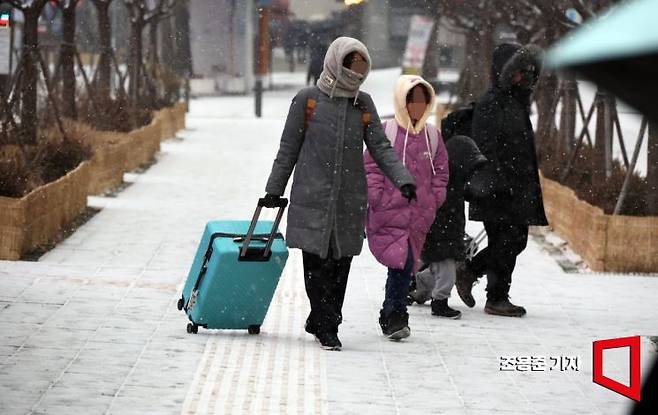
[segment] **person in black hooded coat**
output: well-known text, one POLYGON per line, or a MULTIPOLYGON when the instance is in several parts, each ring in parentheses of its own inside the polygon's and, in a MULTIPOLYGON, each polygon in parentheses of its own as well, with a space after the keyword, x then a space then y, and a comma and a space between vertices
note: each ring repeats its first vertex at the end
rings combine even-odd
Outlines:
POLYGON ((486 312, 490 314, 519 317, 527 313, 524 308, 510 303, 509 296, 512 275, 517 257, 526 247, 529 225, 547 225, 539 179, 533 129, 529 115, 531 95, 541 70, 542 50, 534 45, 507 44, 500 44, 494 51, 492 69, 492 87, 477 103, 473 114, 472 137, 488 161, 491 180, 489 184, 495 196, 485 201, 475 201, 470 204, 469 219, 483 222, 488 237, 488 246, 474 257, 457 275, 457 288, 460 296, 471 308, 475 303, 471 291, 474 282, 486 272, 488 280, 486 312))
POLYGON ((474 141, 460 131, 459 120, 455 120, 449 115, 442 123, 442 131, 448 153, 450 177, 447 192, 446 201, 437 211, 435 221, 432 225, 426 239, 422 254, 422 258, 425 263, 436 262, 449 258, 463 260, 465 255, 464 232, 466 220, 465 215, 465 204, 467 183, 476 170, 484 166, 487 160, 482 154, 474 141))
POLYGON ((429 266, 416 275, 416 289, 409 294, 410 299, 421 304, 431 299, 432 315, 455 319, 460 318, 461 312, 450 308, 447 303, 451 291, 455 283, 457 262, 465 260, 465 198, 471 199, 472 195, 467 193, 478 193, 478 197, 486 197, 486 192, 472 192, 471 180, 480 175, 479 171, 486 163, 486 159, 481 153, 475 143, 465 134, 470 134, 470 121, 463 111, 457 111, 448 115, 442 122, 442 133, 448 154, 449 166, 448 170, 450 173, 445 203, 436 211, 435 219, 426 237, 421 256, 422 261, 429 266))

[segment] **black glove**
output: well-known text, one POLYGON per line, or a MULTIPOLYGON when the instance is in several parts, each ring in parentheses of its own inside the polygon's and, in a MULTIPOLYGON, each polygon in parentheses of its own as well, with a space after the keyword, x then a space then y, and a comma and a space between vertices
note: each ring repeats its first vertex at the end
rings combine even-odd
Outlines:
POLYGON ((265 195, 264 199, 265 203, 265 207, 272 207, 276 206, 279 201, 281 200, 281 196, 270 194, 269 193, 265 195))
POLYGON ((412 199, 417 201, 416 188, 417 187, 413 184, 404 184, 400 189, 401 195, 405 198, 411 203, 412 199))

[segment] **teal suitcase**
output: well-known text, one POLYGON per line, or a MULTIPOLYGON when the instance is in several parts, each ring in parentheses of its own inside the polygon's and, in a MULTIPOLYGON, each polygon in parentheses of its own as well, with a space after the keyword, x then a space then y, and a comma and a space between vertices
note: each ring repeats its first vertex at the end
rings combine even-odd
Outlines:
POLYGON ((255 214, 251 221, 212 221, 207 224, 192 265, 181 297, 178 302, 178 309, 185 311, 190 321, 187 326, 187 333, 197 333, 199 327, 210 329, 246 329, 251 334, 258 334, 267 312, 288 256, 288 251, 282 234, 278 232, 278 227, 287 203, 287 199, 281 199, 272 203, 260 198, 255 214), (262 207, 279 208, 275 221, 258 221, 262 207))

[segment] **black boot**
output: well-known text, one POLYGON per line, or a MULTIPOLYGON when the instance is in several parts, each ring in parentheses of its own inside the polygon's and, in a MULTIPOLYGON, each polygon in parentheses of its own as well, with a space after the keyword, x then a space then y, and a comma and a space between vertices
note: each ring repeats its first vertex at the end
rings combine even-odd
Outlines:
POLYGON ((337 351, 341 351, 342 345, 337 335, 337 333, 332 331, 333 332, 322 332, 314 334, 315 338, 321 345, 323 349, 328 350, 337 351))
POLYGON ((380 312, 379 322, 382 329, 382 333, 391 340, 399 341, 410 336, 410 329, 408 325, 408 313, 393 312, 391 315, 386 317, 380 312))
POLYGON ((453 319, 459 319, 462 314, 460 311, 453 309, 449 307, 447 299, 440 300, 432 299, 431 305, 432 315, 453 319))
POLYGON ((494 315, 512 317, 521 317, 527 313, 524 307, 515 305, 509 301, 509 297, 504 297, 500 299, 487 299, 487 301, 484 310, 486 313, 494 315))
POLYGON ((475 300, 471 292, 474 284, 477 282, 479 276, 470 270, 466 263, 461 263, 457 266, 456 273, 456 287, 459 296, 466 305, 471 308, 476 304, 475 300))

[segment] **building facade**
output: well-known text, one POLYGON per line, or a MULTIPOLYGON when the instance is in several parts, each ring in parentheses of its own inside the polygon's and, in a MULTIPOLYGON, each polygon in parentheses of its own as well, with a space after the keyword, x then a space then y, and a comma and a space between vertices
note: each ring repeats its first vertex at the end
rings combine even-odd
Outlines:
POLYGON ((253 1, 221 0, 195 0, 190 2, 190 40, 192 52, 193 72, 195 77, 215 80, 215 90, 227 92, 242 93, 250 91, 253 87, 253 48, 254 30, 256 15, 253 1))

